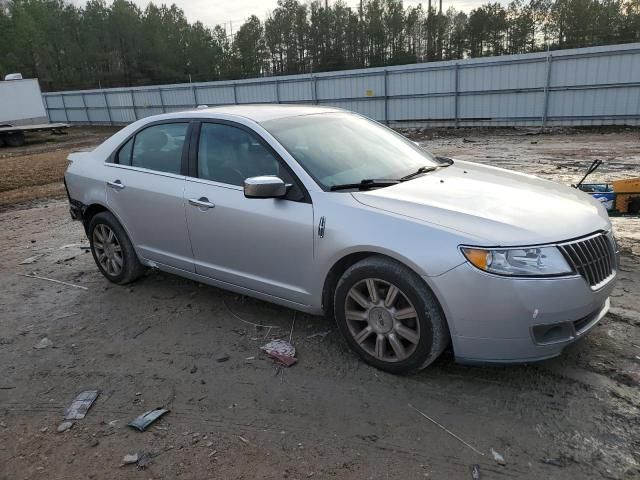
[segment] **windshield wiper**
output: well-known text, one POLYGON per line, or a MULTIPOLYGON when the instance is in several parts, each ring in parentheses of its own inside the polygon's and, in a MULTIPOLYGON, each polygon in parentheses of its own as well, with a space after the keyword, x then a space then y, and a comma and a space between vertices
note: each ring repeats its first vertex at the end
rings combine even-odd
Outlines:
POLYGON ((439 165, 437 166, 424 166, 420 167, 414 172, 400 178, 399 181, 403 182, 407 180, 409 180, 419 175, 433 171, 440 167, 439 165))
POLYGON ((452 165, 454 162, 454 160, 450 158, 441 156, 435 156, 436 160, 438 160, 441 164, 440 166, 446 167, 452 165))
POLYGON ((334 185, 330 187, 330 191, 354 189, 364 190, 372 188, 378 188, 390 186, 400 183, 400 180, 388 179, 363 179, 358 183, 344 184, 340 184, 334 185))
POLYGON ((440 163, 439 165, 425 166, 419 167, 416 171, 405 176, 400 178, 399 181, 406 181, 411 179, 419 175, 430 172, 442 167, 447 167, 453 164, 455 162, 451 159, 446 157, 435 157, 440 163))

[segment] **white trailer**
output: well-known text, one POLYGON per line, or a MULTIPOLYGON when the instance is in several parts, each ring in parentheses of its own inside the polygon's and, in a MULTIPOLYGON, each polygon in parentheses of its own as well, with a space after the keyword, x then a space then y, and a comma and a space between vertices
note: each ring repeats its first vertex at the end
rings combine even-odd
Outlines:
POLYGON ((49 123, 43 102, 40 88, 37 79, 24 79, 18 74, 10 74, 5 77, 5 81, 0 81, 0 145, 17 146, 24 144, 26 132, 43 131, 51 131, 56 134, 70 125, 63 123, 49 123))

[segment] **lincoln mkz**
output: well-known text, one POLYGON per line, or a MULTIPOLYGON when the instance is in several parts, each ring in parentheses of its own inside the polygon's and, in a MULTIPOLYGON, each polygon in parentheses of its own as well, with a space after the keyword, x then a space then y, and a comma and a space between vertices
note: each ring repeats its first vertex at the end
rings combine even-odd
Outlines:
POLYGON ((616 275, 618 251, 604 207, 579 190, 521 173, 433 155, 387 127, 359 115, 334 108, 308 106, 248 105, 211 108, 147 117, 122 129, 91 152, 70 154, 65 180, 73 218, 83 222, 97 267, 107 279, 120 285, 134 281, 149 267, 309 313, 332 315, 351 348, 370 364, 393 373, 412 372, 431 364, 450 343, 457 361, 473 363, 505 363, 537 361, 559 355, 565 347, 586 334, 607 312, 616 275))

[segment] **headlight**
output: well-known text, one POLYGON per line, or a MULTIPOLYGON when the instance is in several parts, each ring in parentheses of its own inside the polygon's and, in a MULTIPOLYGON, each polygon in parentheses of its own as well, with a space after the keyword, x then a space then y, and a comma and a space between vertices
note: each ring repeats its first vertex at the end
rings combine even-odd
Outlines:
POLYGON ((462 247, 461 251, 470 263, 481 270, 499 275, 522 276, 549 276, 573 273, 571 268, 560 251, 555 246, 549 247, 535 247, 515 248, 493 249, 462 247))

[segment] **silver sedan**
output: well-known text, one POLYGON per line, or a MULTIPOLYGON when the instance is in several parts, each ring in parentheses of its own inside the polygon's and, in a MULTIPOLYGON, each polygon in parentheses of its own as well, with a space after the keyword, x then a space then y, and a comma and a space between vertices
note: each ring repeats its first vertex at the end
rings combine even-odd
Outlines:
POLYGON ((70 154, 65 180, 73 217, 83 222, 97 266, 108 280, 122 285, 133 281, 150 267, 313 314, 332 314, 350 346, 368 363, 391 372, 411 372, 431 364, 450 343, 458 362, 528 362, 556 356, 570 343, 583 336, 606 314, 616 274, 618 252, 607 214, 599 204, 580 191, 523 174, 432 155, 390 129, 361 116, 338 109, 303 106, 246 106, 212 108, 148 117, 125 127, 91 152, 70 154))

